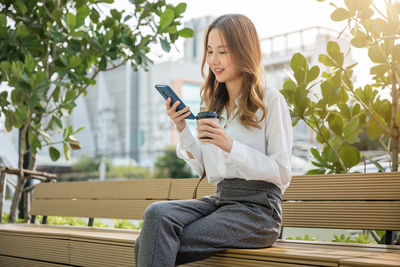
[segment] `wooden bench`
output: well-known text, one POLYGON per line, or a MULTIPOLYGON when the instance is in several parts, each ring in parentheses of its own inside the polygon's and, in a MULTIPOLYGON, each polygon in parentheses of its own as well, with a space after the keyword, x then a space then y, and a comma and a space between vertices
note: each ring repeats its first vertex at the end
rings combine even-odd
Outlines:
MULTIPOLYGON (((382 173, 380 174, 357 174, 298 176, 293 177, 292 184, 284 195, 283 214, 283 227, 299 227, 345 229, 369 229, 395 231, 400 231, 400 173, 382 173)), ((97 266, 134 266, 134 243, 139 231, 115 229, 102 229, 90 227, 76 227, 29 224, 2 224, 0 228, 0 266, 97 266)), ((197 179, 155 179, 151 180, 136 180, 93 182, 71 182, 45 183, 38 185, 35 190, 31 208, 31 215, 86 217, 91 225, 94 218, 141 219, 145 208, 153 202, 163 200, 190 199, 197 179)), ((185 265, 183 266, 217 266, 221 267, 240 266, 338 266, 342 267, 373 266, 400 266, 400 246, 390 245, 374 245, 339 243, 278 240, 271 248, 261 249, 229 249, 206 260, 185 265)), ((205 181, 199 187, 198 196, 211 195, 216 189, 205 181)), ((388 243, 393 241, 393 233, 388 231, 387 237, 388 243)))

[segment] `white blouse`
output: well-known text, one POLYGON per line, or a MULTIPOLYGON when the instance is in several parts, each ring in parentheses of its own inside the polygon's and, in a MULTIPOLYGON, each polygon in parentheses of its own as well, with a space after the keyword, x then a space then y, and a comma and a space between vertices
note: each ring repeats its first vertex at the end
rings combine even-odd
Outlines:
MULTIPOLYGON (((183 159, 201 176, 205 167, 207 179, 212 184, 217 184, 224 179, 235 178, 242 178, 248 180, 261 180, 276 184, 281 190, 283 194, 291 182, 291 156, 293 141, 292 125, 289 111, 284 97, 275 88, 267 87, 263 101, 267 110, 266 118, 261 123, 261 129, 252 127, 247 129, 241 124, 235 115, 237 108, 231 112, 230 118, 228 118, 225 107, 220 115, 219 125, 224 128, 227 135, 233 139, 233 144, 230 154, 224 151, 218 147, 212 144, 200 144, 198 138, 193 136, 187 125, 180 134, 178 130, 177 154, 179 158, 183 159), (193 155, 194 159, 189 158, 186 151, 190 152, 193 155)), ((262 111, 258 110, 255 114, 259 119, 262 115, 262 111)))

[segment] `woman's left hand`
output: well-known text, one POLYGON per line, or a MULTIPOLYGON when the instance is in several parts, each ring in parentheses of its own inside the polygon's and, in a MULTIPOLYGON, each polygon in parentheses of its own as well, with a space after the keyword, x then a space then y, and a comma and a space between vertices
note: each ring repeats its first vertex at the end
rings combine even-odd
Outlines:
POLYGON ((222 127, 218 124, 212 120, 206 119, 202 119, 201 121, 201 125, 197 129, 200 134, 198 136, 200 143, 208 143, 213 144, 220 148, 226 152, 230 153, 232 148, 233 140, 227 135, 222 127), (212 139, 200 139, 204 137, 208 137, 212 139))

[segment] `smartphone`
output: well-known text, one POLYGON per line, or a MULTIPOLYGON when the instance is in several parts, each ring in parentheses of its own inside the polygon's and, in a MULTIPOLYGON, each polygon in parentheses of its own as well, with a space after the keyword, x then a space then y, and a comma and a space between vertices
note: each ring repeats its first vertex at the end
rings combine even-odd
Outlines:
MULTIPOLYGON (((170 86, 166 85, 157 84, 155 87, 158 91, 165 99, 166 100, 167 100, 169 96, 172 99, 171 104, 172 105, 177 101, 181 102, 180 103, 176 110, 177 111, 178 111, 186 107, 186 106, 183 102, 176 94, 170 86)), ((191 111, 189 109, 190 114, 189 116, 184 119, 195 119, 195 117, 191 111)))

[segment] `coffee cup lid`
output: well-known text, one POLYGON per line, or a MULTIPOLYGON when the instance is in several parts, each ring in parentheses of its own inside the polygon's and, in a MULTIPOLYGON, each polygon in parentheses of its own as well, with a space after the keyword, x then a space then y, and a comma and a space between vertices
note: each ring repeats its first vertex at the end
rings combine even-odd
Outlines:
POLYGON ((217 113, 218 112, 212 111, 203 111, 205 112, 201 112, 197 114, 196 119, 199 120, 197 119, 213 118, 219 118, 219 117, 217 113))

